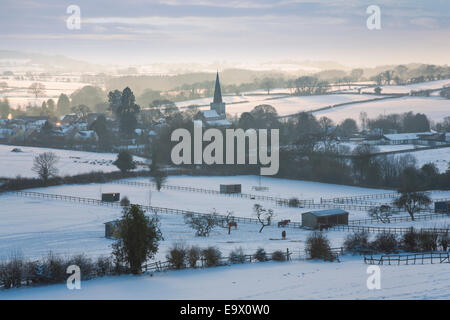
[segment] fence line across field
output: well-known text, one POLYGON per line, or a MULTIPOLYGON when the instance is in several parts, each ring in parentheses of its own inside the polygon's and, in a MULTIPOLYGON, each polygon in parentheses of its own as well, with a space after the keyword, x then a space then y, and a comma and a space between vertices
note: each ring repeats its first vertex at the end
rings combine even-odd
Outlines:
MULTIPOLYGON (((242 193, 222 193, 219 191, 211 189, 198 188, 185 186, 167 185, 162 185, 162 189, 182 191, 201 193, 232 197, 250 199, 254 200, 273 201, 278 203, 276 204, 284 205, 284 204, 288 205, 290 200, 285 198, 270 196, 252 194, 242 193)), ((127 181, 114 181, 109 183, 117 184, 148 188, 157 186, 153 183, 127 181)), ((311 199, 298 199, 298 202, 300 205, 305 204, 313 204, 315 200, 311 199)))
MULTIPOLYGON (((142 271, 146 272, 161 272, 169 270, 174 269, 169 261, 157 261, 145 264, 144 263, 142 271)), ((256 258, 254 254, 246 254, 242 256, 244 262, 235 263, 231 262, 230 257, 221 257, 219 261, 219 265, 228 265, 244 263, 249 263, 260 262, 256 258)), ((304 260, 308 259, 305 253, 301 251, 290 251, 287 248, 285 252, 280 250, 284 257, 285 261, 304 260)), ((339 247, 337 248, 331 248, 331 251, 337 260, 339 260, 339 256, 344 254, 344 247, 339 247)), ((197 268, 204 268, 207 266, 206 259, 200 258, 197 264, 197 268)), ((273 253, 266 253, 267 261, 274 260, 270 257, 272 257, 273 253)))
MULTIPOLYGON (((410 232, 413 228, 412 227, 404 227, 400 228, 392 227, 376 227, 366 226, 344 225, 338 225, 330 228, 327 230, 342 231, 357 232, 378 233, 403 234, 410 232)), ((449 234, 450 228, 425 228, 415 229, 414 230, 417 232, 444 234, 449 234)))
MULTIPOLYGON (((349 210, 366 211, 376 206, 374 205, 364 205, 342 204, 327 202, 315 203, 313 199, 300 199, 294 198, 299 201, 296 205, 292 205, 292 201, 294 197, 291 199, 269 196, 251 194, 241 193, 233 193, 229 194, 225 193, 220 193, 220 191, 209 189, 205 189, 185 186, 163 185, 162 188, 170 190, 175 190, 217 195, 256 200, 271 201, 275 202, 278 206, 293 207, 313 209, 322 209, 339 208, 345 210, 349 210)), ((115 181, 110 183, 148 188, 156 185, 151 183, 128 181, 115 181)))
MULTIPOLYGON (((355 196, 343 197, 339 197, 328 199, 322 199, 323 202, 332 203, 342 203, 340 204, 349 203, 363 203, 366 201, 364 200, 379 199, 394 198, 398 197, 399 193, 397 192, 389 192, 391 193, 386 193, 370 194, 355 196)), ((448 190, 432 190, 429 192, 438 193, 445 193, 450 191, 448 190)), ((450 198, 443 198, 439 199, 435 199, 431 200, 434 202, 441 201, 446 201, 450 200, 450 198)), ((377 204, 377 201, 372 203, 377 204)), ((378 205, 380 204, 382 203, 378 203, 378 205)))
POLYGON ((450 252, 428 252, 426 253, 400 254, 394 255, 384 255, 377 257, 365 255, 364 258, 364 263, 372 265, 410 265, 432 263, 430 264, 437 263, 441 264, 444 263, 450 263, 450 252))
MULTIPOLYGON (((95 199, 64 195, 40 193, 39 192, 13 191, 12 194, 23 197, 32 197, 46 199, 57 200, 87 204, 92 205, 105 206, 115 208, 122 208, 119 202, 106 202, 95 199)), ((224 215, 207 213, 203 213, 192 211, 178 209, 141 205, 137 204, 145 211, 156 214, 160 213, 184 215, 188 214, 199 217, 204 216, 213 216, 223 221, 227 219, 240 223, 251 224, 260 224, 259 220, 255 218, 239 217, 234 216, 230 218, 224 215)), ((286 227, 295 228, 300 228, 302 223, 295 222, 291 222, 284 226, 286 227)), ((271 226, 277 226, 278 221, 272 221, 271 226)))
MULTIPOLYGON (((15 191, 10 193, 22 197, 31 197, 80 203, 91 205, 105 206, 115 208, 122 208, 119 202, 107 202, 95 199, 64 195, 25 191, 15 191)), ((138 204, 140 207, 148 212, 156 214, 160 213, 184 215, 189 214, 200 217, 203 216, 214 216, 223 221, 231 220, 236 222, 248 224, 260 224, 259 220, 255 218, 241 217, 233 216, 231 219, 224 215, 199 212, 179 209, 141 205, 138 204)), ((337 230, 350 231, 346 229, 352 228, 357 229, 361 224, 376 223, 381 223, 381 221, 374 219, 363 219, 359 220, 349 220, 349 225, 336 226, 329 228, 332 230, 337 230)), ((442 213, 429 213, 431 214, 417 215, 415 216, 415 220, 429 220, 437 218, 448 217, 450 214, 442 213)), ((407 216, 403 216, 401 217, 391 217, 390 222, 411 221, 411 217, 407 216)), ((303 223, 297 222, 290 222, 283 225, 283 227, 294 228, 301 228, 303 223)), ((277 226, 279 221, 272 221, 271 226, 277 226)), ((390 229, 385 227, 368 227, 362 226, 366 228, 379 228, 390 229)), ((408 228, 399 228, 403 230, 408 228)))

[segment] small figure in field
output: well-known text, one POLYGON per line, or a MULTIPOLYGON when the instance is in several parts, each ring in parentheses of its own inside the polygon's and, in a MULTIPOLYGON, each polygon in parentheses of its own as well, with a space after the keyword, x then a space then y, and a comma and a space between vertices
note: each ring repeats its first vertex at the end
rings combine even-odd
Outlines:
POLYGON ((284 229, 282 232, 282 239, 285 240, 286 238, 286 232, 284 229))

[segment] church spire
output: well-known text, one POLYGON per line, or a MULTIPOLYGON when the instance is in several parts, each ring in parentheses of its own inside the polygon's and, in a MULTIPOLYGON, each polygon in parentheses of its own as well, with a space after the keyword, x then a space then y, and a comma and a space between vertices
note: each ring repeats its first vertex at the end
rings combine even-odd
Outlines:
POLYGON ((213 103, 215 104, 224 102, 222 100, 222 98, 220 83, 219 78, 219 74, 217 71, 215 86, 214 96, 213 103))

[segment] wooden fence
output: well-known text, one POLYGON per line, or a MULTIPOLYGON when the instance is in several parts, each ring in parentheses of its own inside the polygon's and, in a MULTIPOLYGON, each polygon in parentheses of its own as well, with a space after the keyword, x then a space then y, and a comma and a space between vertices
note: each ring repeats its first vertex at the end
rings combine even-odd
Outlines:
MULTIPOLYGON (((340 231, 357 232, 378 233, 382 233, 399 234, 401 235, 410 232, 413 228, 412 227, 408 228, 384 227, 359 226, 351 225, 339 225, 329 228, 328 230, 340 231)), ((430 233, 445 234, 449 234, 450 229, 446 228, 423 228, 419 229, 413 229, 419 233, 430 233)))
MULTIPOLYGON (((71 196, 36 192, 19 191, 15 191, 10 193, 22 197, 29 197, 53 200, 57 200, 69 202, 73 202, 82 204, 104 206, 115 208, 122 208, 119 202, 106 202, 95 199, 71 196)), ((138 205, 144 210, 150 213, 157 214, 173 214, 184 215, 189 214, 195 216, 212 216, 220 220, 224 221, 227 219, 240 223, 247 224, 260 224, 259 220, 255 218, 239 217, 234 216, 230 218, 224 215, 208 213, 204 213, 192 211, 162 207, 158 207, 143 205, 138 205)), ((297 228, 301 227, 301 223, 297 222, 291 222, 284 226, 290 228, 297 228)), ((271 226, 278 226, 278 221, 272 221, 271 226)))
MULTIPOLYGON (((155 261, 157 262, 148 263, 143 265, 143 272, 160 272, 175 269, 169 261, 155 261)), ((233 264, 261 262, 253 255, 246 254, 240 257, 239 262, 233 262, 230 257, 221 257, 219 260, 218 266, 231 265, 233 264)), ((287 248, 286 251, 281 251, 284 261, 301 260, 306 260, 307 256, 300 251, 296 252, 289 251, 287 248)), ((339 247, 337 248, 331 248, 331 250, 336 259, 339 261, 339 256, 344 254, 344 247, 339 247)), ((206 268, 207 266, 206 260, 202 256, 197 262, 196 268, 206 268)), ((274 260, 272 259, 273 253, 266 253, 266 261, 274 260)), ((185 268, 189 268, 186 265, 185 268)))
MULTIPOLYGON (((256 200, 269 201, 275 202, 277 205, 284 206, 290 206, 291 199, 270 196, 250 194, 244 193, 222 193, 216 190, 184 186, 168 185, 163 185, 162 189, 181 191, 192 192, 215 195, 256 200)), ((114 181, 110 183, 119 184, 147 188, 155 187, 156 185, 153 183, 138 182, 130 181, 114 181)), ((314 199, 298 199, 299 206, 301 206, 314 203, 314 199)))
POLYGON ((383 255, 378 257, 374 257, 373 255, 368 256, 364 256, 364 263, 372 265, 406 265, 425 264, 432 263, 430 264, 439 263, 439 264, 446 263, 450 263, 450 256, 449 252, 428 252, 426 253, 400 254, 392 255, 383 255))
MULTIPOLYGON (((428 211, 422 210, 422 212, 429 212, 425 214, 418 214, 414 215, 414 221, 424 221, 442 218, 450 217, 450 213, 435 213, 432 211, 428 211)), ((367 218, 365 219, 361 219, 349 220, 348 224, 351 225, 378 224, 384 223, 380 220, 375 218, 367 218)), ((408 215, 403 215, 401 216, 395 216, 389 217, 389 222, 385 222, 387 223, 405 222, 412 221, 412 218, 408 215)))

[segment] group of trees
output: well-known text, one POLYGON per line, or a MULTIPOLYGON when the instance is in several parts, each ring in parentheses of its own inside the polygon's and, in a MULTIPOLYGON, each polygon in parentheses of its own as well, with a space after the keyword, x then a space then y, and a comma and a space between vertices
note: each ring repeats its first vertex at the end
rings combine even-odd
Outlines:
POLYGON ((400 114, 395 114, 381 115, 374 119, 367 119, 366 122, 368 129, 381 129, 385 131, 388 130, 395 130, 400 133, 421 132, 425 132, 430 131, 430 122, 426 115, 419 113, 415 114, 411 112, 400 114))

